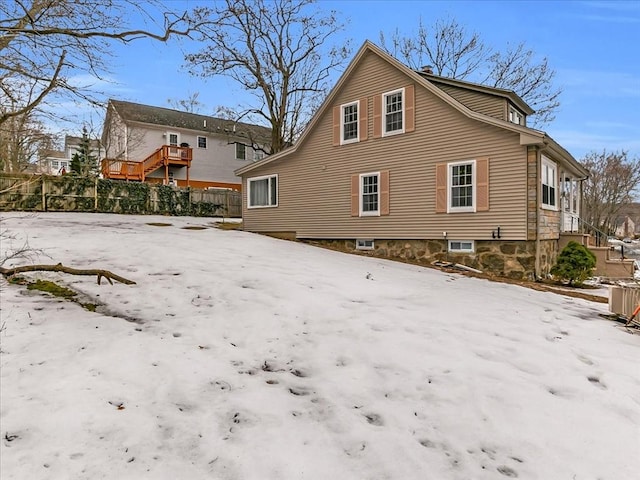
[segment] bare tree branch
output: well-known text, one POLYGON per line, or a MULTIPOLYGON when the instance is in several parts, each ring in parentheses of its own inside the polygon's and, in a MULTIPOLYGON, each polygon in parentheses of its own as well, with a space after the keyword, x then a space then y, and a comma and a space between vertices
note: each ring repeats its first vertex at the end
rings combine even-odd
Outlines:
POLYGON ((59 272, 77 275, 97 276, 97 282, 99 286, 101 283, 101 279, 104 278, 111 284, 113 284, 112 280, 128 285, 134 285, 137 283, 106 270, 100 269, 77 269, 65 266, 60 263, 53 265, 30 265, 7 268, 0 266, 0 273, 5 277, 9 277, 21 273, 40 271, 55 272, 59 272))
POLYGON ((272 135, 269 153, 275 153, 292 144, 301 132, 312 113, 312 109, 327 92, 330 73, 345 63, 349 50, 348 45, 329 47, 328 42, 334 34, 343 28, 334 11, 328 14, 309 10, 312 0, 225 0, 221 6, 194 9, 192 21, 204 25, 200 30, 207 45, 199 52, 186 55, 186 62, 191 74, 204 77, 221 74, 228 76, 256 97, 258 104, 242 110, 256 118, 264 119, 272 129, 272 135))
POLYGON ((604 151, 600 153, 592 152, 586 155, 581 161, 591 174, 584 185, 583 203, 586 215, 586 220, 597 228, 609 233, 615 231, 616 217, 622 209, 632 203, 636 192, 640 184, 640 159, 636 158, 631 159, 627 157, 627 151, 615 152, 604 151))
POLYGON ((514 47, 507 46, 506 51, 495 51, 486 45, 478 33, 467 31, 465 27, 452 18, 438 20, 429 28, 419 19, 417 33, 406 36, 395 30, 388 39, 382 31, 379 38, 383 49, 417 71, 428 64, 436 75, 457 79, 473 81, 495 87, 514 91, 537 112, 529 117, 528 124, 535 127, 550 123, 555 117, 554 113, 560 105, 559 100, 562 90, 554 86, 555 71, 550 67, 547 58, 537 60, 534 52, 521 43, 514 47))

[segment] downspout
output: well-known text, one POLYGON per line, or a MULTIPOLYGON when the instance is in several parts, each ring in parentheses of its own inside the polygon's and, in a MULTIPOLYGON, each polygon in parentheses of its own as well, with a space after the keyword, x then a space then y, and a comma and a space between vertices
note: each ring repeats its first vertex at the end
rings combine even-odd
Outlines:
POLYGON ((541 169, 541 157, 539 149, 535 148, 536 160, 536 210, 536 248, 534 280, 539 281, 541 278, 540 254, 541 255, 540 249, 541 245, 540 238, 540 195, 541 183, 540 179, 541 169))

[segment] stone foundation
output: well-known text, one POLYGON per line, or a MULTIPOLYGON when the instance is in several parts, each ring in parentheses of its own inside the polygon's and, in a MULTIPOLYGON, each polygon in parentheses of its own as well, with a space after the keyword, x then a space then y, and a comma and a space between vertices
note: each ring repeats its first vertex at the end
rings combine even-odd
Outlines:
MULTIPOLYGON (((444 261, 458 263, 477 269, 489 274, 516 279, 535 279, 535 263, 536 241, 475 241, 475 253, 455 253, 447 252, 447 240, 384 240, 374 239, 374 250, 355 250, 355 240, 313 240, 312 243, 348 253, 356 253, 375 257, 401 260, 411 263, 428 265, 436 261, 444 261)), ((547 273, 557 258, 557 241, 546 240, 541 242, 541 271, 547 273)))

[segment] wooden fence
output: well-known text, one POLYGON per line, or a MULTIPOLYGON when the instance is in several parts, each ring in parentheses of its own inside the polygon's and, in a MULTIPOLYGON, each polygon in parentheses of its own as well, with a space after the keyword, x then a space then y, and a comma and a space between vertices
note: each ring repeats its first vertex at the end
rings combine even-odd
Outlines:
POLYGON ((92 211, 108 213, 155 214, 206 216, 242 217, 242 204, 241 193, 233 190, 219 189, 202 190, 136 182, 115 181, 96 178, 76 177, 71 175, 57 176, 12 174, 0 173, 0 211, 92 211))

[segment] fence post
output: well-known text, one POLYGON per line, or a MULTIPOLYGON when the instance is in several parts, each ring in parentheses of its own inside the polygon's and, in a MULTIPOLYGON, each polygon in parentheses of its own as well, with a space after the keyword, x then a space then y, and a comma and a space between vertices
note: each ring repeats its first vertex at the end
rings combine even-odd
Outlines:
POLYGON ((230 217, 229 206, 229 200, 230 190, 226 190, 225 195, 225 203, 226 217, 230 217))
POLYGON ((42 187, 41 186, 42 200, 42 211, 45 212, 46 212, 46 196, 45 187, 46 185, 45 180, 45 176, 43 175, 41 175, 42 187))

